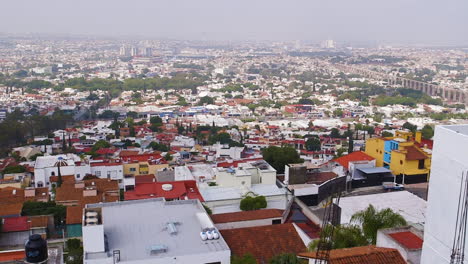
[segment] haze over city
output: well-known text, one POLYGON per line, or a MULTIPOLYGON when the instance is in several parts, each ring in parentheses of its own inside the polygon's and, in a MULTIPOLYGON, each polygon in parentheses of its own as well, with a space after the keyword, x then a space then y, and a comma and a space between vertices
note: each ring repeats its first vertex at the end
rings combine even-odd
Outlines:
POLYGON ((135 36, 161 39, 166 38, 200 40, 304 40, 317 41, 330 38, 340 41, 368 43, 438 45, 468 45, 468 33, 466 35, 468 2, 461 0, 438 1, 434 0, 359 0, 353 1, 337 0, 333 1, 301 0, 290 1, 268 0, 251 1, 247 0, 232 1, 200 0, 161 1, 143 0, 131 2, 123 0, 94 0, 72 1, 50 0, 39 1, 17 0, 4 0, 2 4, 2 13, 0 17, 0 32, 9 33, 43 33, 124 37, 135 36))
POLYGON ((0 16, 0 264, 351 264, 466 264, 468 226, 468 0, 293 0, 289 1, 267 0, 134 0, 2 0, 0 16))

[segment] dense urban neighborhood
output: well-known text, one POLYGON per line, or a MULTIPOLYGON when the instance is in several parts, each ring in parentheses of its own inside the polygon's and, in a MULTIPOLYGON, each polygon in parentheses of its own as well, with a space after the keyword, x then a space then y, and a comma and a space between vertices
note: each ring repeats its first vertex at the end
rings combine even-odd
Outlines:
POLYGON ((79 37, 67 38, 38 38, 0 35, 0 263, 14 263, 26 259, 30 263, 152 263, 292 264, 303 263, 398 263, 451 263, 465 247, 468 195, 468 111, 468 49, 406 46, 354 46, 330 40, 321 43, 295 42, 246 42, 105 39, 79 37), (34 255, 27 246, 48 244, 34 255))

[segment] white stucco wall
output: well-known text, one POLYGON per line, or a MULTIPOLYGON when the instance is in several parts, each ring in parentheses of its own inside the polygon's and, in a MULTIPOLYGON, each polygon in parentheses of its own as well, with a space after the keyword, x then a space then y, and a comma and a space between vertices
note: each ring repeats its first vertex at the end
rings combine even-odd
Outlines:
MULTIPOLYGON (((468 171, 468 126, 436 126, 431 171, 429 184, 428 205, 426 219, 423 249, 421 260, 421 264, 441 264, 450 263, 450 257, 455 231, 455 227, 462 173, 468 171)), ((468 243, 464 251, 468 253, 468 243)))

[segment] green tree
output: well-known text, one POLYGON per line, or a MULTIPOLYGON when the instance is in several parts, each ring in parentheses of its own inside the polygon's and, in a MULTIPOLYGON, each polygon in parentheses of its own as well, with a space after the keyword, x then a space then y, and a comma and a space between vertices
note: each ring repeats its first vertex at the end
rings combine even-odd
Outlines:
POLYGON ((317 137, 311 137, 305 142, 305 146, 308 151, 320 151, 321 149, 321 143, 319 138, 317 137))
POLYGON ((204 208, 207 213, 207 214, 211 215, 212 214, 212 210, 207 206, 208 205, 202 204, 204 208))
POLYGON ((94 145, 93 144, 92 151, 96 151, 102 148, 107 148, 111 147, 111 144, 108 142, 104 140, 101 140, 97 141, 94 145))
POLYGON ((433 127, 429 125, 425 125, 422 129, 421 131, 422 135, 422 138, 427 139, 431 139, 434 135, 434 131, 433 127))
POLYGON ((221 133, 216 134, 212 136, 211 136, 209 140, 209 144, 216 144, 214 143, 219 142, 222 144, 228 144, 232 142, 231 137, 229 133, 223 132, 221 133))
POLYGON ((170 161, 174 158, 172 156, 168 151, 164 157, 164 158, 166 161, 170 161))
POLYGON ((285 253, 273 257, 269 262, 271 264, 304 264, 308 263, 307 260, 301 259, 300 259, 295 255, 297 254, 289 253, 285 253))
POLYGON ((26 170, 26 168, 20 165, 9 165, 3 170, 3 174, 21 173, 25 172, 26 170))
POLYGON ((330 133, 330 137, 333 138, 341 138, 341 135, 339 129, 335 128, 332 128, 330 133))
POLYGON ((383 131, 381 135, 383 137, 393 137, 394 136, 391 132, 385 131, 383 131))
POLYGON ((417 126, 410 123, 411 122, 406 122, 401 126, 406 129, 407 129, 412 132, 414 132, 412 133, 416 132, 417 128, 417 126))
POLYGON ((25 216, 46 215, 50 215, 50 214, 54 215, 56 225, 61 224, 64 220, 66 216, 66 207, 62 205, 58 205, 54 202, 51 201, 49 202, 26 201, 23 205, 21 216, 25 216))
POLYGON ((198 105, 202 105, 200 106, 207 104, 207 105, 210 104, 214 104, 214 100, 213 98, 208 96, 203 96, 205 97, 201 97, 198 103, 198 105))
POLYGON ((240 209, 243 211, 248 211, 261 209, 267 207, 267 202, 265 197, 263 196, 258 196, 254 197, 248 196, 244 198, 243 198, 240 203, 240 209))
MULTIPOLYGON (((333 228, 331 225, 326 225, 321 231, 321 236, 329 236, 333 232, 331 243, 332 243, 331 248, 334 249, 348 248, 353 247, 364 246, 369 244, 369 242, 362 232, 361 227, 354 225, 340 225, 333 228)), ((319 240, 315 240, 308 245, 308 250, 313 251, 317 250, 317 245, 318 247, 319 240)))
POLYGON ((245 254, 245 255, 241 257, 233 255, 231 258, 231 264, 257 264, 257 260, 250 254, 245 254))
POLYGON ((337 110, 336 108, 333 112, 333 115, 336 117, 342 117, 343 115, 343 110, 339 108, 337 110))
POLYGON ((294 147, 288 146, 279 147, 275 146, 270 146, 270 147, 262 149, 262 153, 264 160, 270 164, 274 168, 278 171, 276 172, 280 174, 284 173, 285 165, 295 163, 302 163, 303 161, 294 147))
POLYGON ((370 243, 376 244, 377 232, 379 229, 388 228, 392 228, 401 226, 405 226, 407 223, 405 219, 399 214, 394 212, 389 208, 378 211, 371 205, 366 209, 356 213, 351 217, 351 223, 355 223, 361 225, 364 234, 370 243))
POLYGON ((105 119, 109 119, 114 118, 114 117, 116 113, 114 111, 108 110, 106 110, 102 112, 99 116, 101 118, 105 119))

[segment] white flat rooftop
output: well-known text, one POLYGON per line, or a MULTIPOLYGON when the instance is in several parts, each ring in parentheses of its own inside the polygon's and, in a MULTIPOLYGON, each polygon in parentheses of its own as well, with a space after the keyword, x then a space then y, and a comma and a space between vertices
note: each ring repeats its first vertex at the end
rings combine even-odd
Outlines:
MULTIPOLYGON (((121 260, 124 261, 142 260, 156 258, 163 258, 199 254, 209 254, 213 252, 229 250, 228 246, 222 237, 216 240, 211 240, 203 241, 200 237, 200 233, 203 228, 201 223, 197 217, 197 213, 207 214, 198 201, 199 200, 169 201, 160 198, 143 200, 88 205, 87 208, 102 208, 102 220, 104 227, 104 232, 108 239, 108 252, 112 253, 115 250, 120 250, 121 260), (151 246, 163 245, 167 247, 167 252, 154 255, 150 254, 151 246), (176 223, 177 234, 171 234, 166 227, 169 222, 176 223)), ((104 254, 98 253, 85 253, 86 259, 94 259, 105 258, 104 254)))
POLYGON ((373 205, 378 210, 389 208, 395 212, 400 214, 405 218, 407 222, 420 224, 424 225, 425 221, 426 206, 427 202, 415 195, 407 191, 397 191, 391 192, 377 194, 357 196, 347 197, 341 197, 339 204, 342 210, 341 217, 341 224, 346 224, 350 223, 352 215, 359 211, 365 210, 369 205, 373 205))
MULTIPOLYGON (((208 202, 211 201, 227 200, 234 199, 241 199, 249 189, 244 188, 240 187, 228 187, 212 186, 205 188, 199 188, 200 192, 204 200, 208 202)), ((287 190, 279 188, 273 184, 253 184, 250 189, 253 192, 258 195, 269 196, 275 196, 284 195, 287 190)))
POLYGON ((468 136, 468 125, 443 125, 445 126, 440 126, 446 129, 448 129, 460 134, 462 134, 466 136, 468 136))

